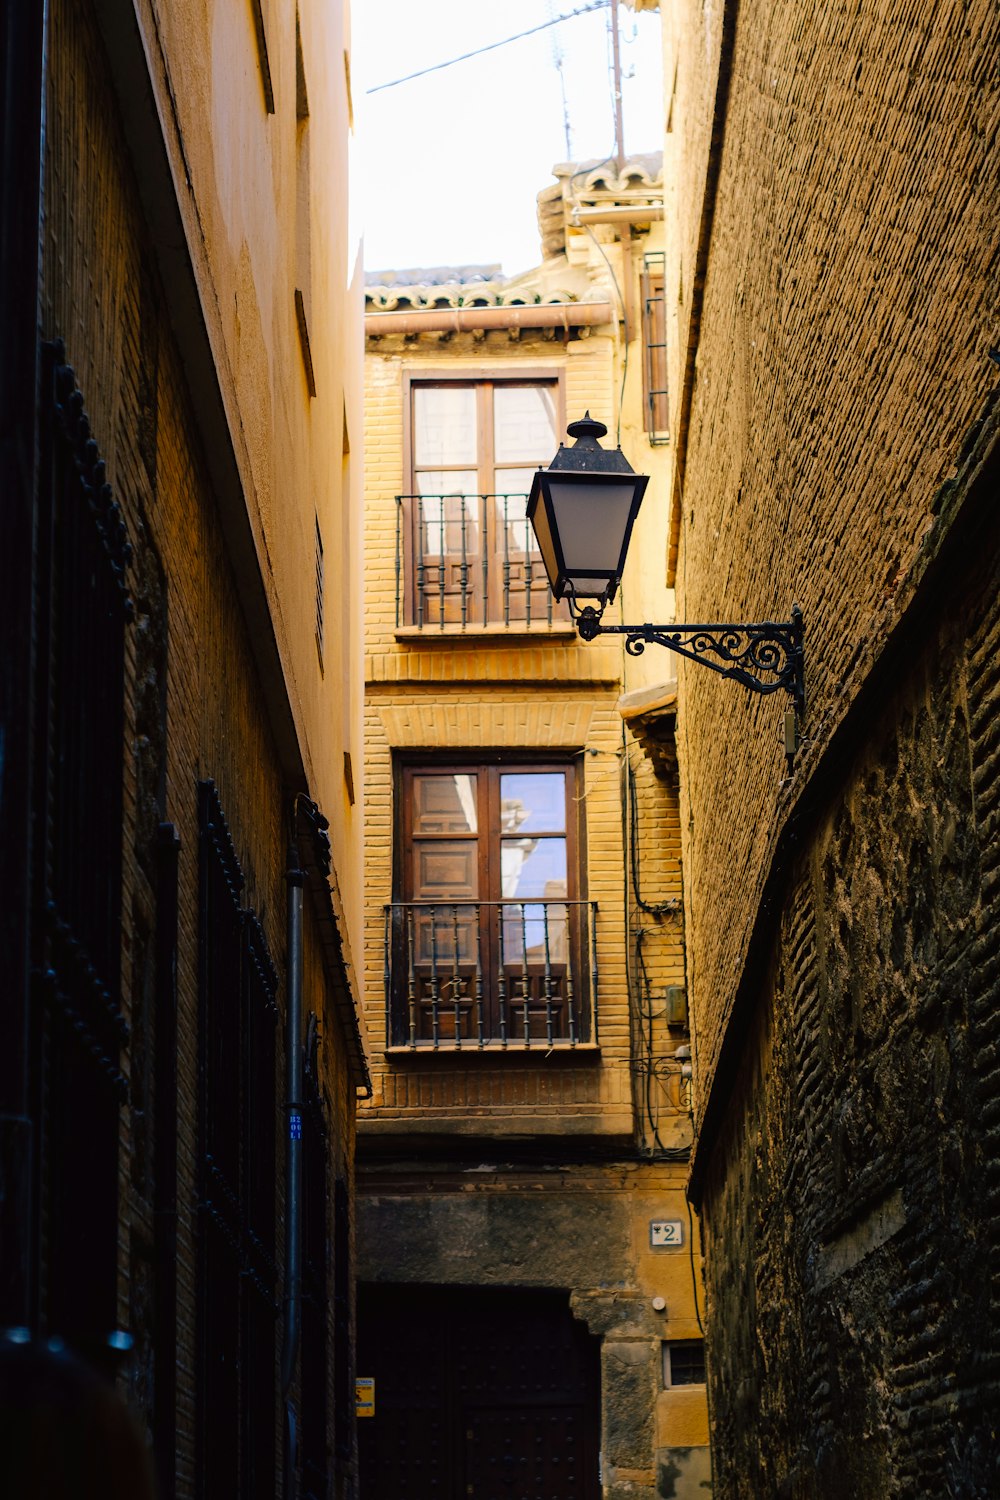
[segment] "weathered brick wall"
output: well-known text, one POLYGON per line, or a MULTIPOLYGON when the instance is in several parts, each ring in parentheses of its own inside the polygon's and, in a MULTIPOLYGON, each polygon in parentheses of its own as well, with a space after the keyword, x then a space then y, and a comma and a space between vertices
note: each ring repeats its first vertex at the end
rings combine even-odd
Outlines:
POLYGON ((715 1483, 720 1494, 815 1497, 993 1493, 996 1488, 992 1292, 996 984, 995 777, 997 533, 959 528, 975 443, 985 452, 997 371, 987 358, 1000 310, 992 207, 1000 196, 995 69, 1000 20, 988 5, 812 7, 757 0, 739 6, 664 8, 667 56, 678 61, 669 137, 678 200, 696 199, 702 217, 704 282, 690 282, 691 216, 668 231, 676 319, 670 358, 673 400, 691 419, 671 460, 683 480, 677 569, 678 615, 687 620, 786 620, 794 601, 805 610, 807 707, 794 775, 786 780, 779 705, 680 664, 679 724, 688 970, 694 1007, 699 1128, 693 1183, 706 1228, 715 1483), (714 163, 703 176, 707 121, 721 100, 714 163), (697 339, 697 362, 684 366, 686 331, 697 339))
MULTIPOLYGON (((64 338, 135 554, 130 579, 138 616, 130 631, 124 772, 126 781, 123 1010, 133 1029, 133 1047, 122 1056, 132 1100, 121 1116, 120 1225, 120 1321, 137 1335, 136 1355, 128 1367, 129 1394, 138 1417, 148 1420, 153 1404, 151 1110, 157 1076, 151 1001, 155 960, 150 934, 156 915, 150 852, 158 821, 173 822, 181 839, 177 971, 178 1039, 178 1450, 178 1494, 193 1493, 196 1374, 198 991, 198 780, 215 780, 246 880, 243 903, 256 909, 279 971, 284 975, 287 792, 233 569, 225 548, 180 357, 164 305, 100 41, 87 7, 58 0, 51 14, 41 335, 64 338)), ((323 1018, 321 1069, 332 1103, 333 1170, 351 1178, 355 1101, 336 1015, 324 1013, 328 984, 317 954, 317 938, 307 909, 305 1007, 323 1018)), ((280 1257, 283 1188, 279 1179, 275 1207, 280 1257)), ((278 1078, 283 1077, 282 1028, 278 1027, 278 1078)), ((283 1134, 276 1119, 279 1177, 283 1134)))
MULTIPOLYGON (((705 1183, 714 1454, 719 1493, 825 1497, 993 1493, 1000 1479, 995 1440, 999 1397, 992 1365, 996 1325, 996 1233, 998 924, 996 819, 1000 789, 996 753, 1000 679, 1000 597, 995 562, 979 569, 979 584, 938 629, 877 721, 795 866, 760 1007, 705 1183)), ((978 539, 986 559, 996 557, 996 525, 978 539)))
MULTIPOLYGON (((806 611, 807 734, 813 744, 823 739, 855 690, 852 671, 859 650, 885 620, 933 518, 937 497, 996 378, 985 349, 995 337, 998 302, 992 205, 997 202, 996 91, 989 87, 1000 31, 993 6, 945 4, 929 11, 902 4, 803 9, 780 1, 739 6, 692 402, 678 576, 679 614, 688 619, 786 618, 795 600, 806 611)), ((688 936, 701 1035, 699 1061, 703 1079, 709 1079, 756 909, 769 842, 796 789, 781 790, 780 708, 682 666, 683 723, 680 744, 687 801, 685 862, 694 925, 688 936)), ((681 78, 704 76, 700 7, 684 6, 677 18, 681 78)), ((697 153, 692 146, 679 191, 698 189, 697 153)))

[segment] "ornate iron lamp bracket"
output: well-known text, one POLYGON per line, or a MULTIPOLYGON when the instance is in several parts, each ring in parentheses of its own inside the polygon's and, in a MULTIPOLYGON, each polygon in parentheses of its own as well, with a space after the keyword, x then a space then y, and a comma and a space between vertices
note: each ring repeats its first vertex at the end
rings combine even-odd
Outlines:
POLYGON ((579 608, 570 596, 570 608, 582 639, 589 642, 601 635, 612 634, 625 636, 625 649, 632 655, 641 655, 648 644, 659 645, 707 667, 722 676, 736 680, 753 692, 766 695, 782 690, 789 692, 797 715, 804 713, 804 684, 803 619, 801 608, 794 605, 790 621, 747 624, 603 625, 600 611, 591 605, 579 608))

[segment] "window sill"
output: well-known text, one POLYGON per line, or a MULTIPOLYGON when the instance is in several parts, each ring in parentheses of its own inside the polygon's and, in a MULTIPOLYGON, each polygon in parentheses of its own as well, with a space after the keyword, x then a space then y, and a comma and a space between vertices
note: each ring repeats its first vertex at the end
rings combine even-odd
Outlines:
POLYGON ((589 1062, 600 1059, 601 1049, 600 1043, 556 1041, 549 1045, 543 1041, 533 1041, 526 1047, 523 1042, 509 1041, 505 1044, 498 1041, 487 1041, 480 1045, 476 1040, 464 1040, 456 1044, 450 1041, 442 1042, 436 1046, 431 1040, 423 1040, 412 1046, 390 1046, 385 1049, 385 1056, 388 1061, 395 1063, 417 1060, 422 1063, 432 1059, 445 1059, 482 1057, 494 1060, 501 1058, 513 1058, 521 1061, 584 1058, 589 1062))
POLYGON ((492 641, 500 646, 514 639, 540 639, 569 641, 576 638, 576 628, 572 621, 534 623, 512 622, 508 625, 501 623, 461 625, 457 624, 400 626, 395 629, 395 639, 402 644, 446 642, 451 645, 460 640, 472 640, 479 644, 492 641))

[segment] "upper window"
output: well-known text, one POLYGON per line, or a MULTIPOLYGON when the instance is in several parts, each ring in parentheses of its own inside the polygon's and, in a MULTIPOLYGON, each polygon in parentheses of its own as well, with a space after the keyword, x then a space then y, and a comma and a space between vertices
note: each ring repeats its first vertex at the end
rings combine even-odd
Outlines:
POLYGON ((557 381, 415 382, 411 387, 411 468, 409 493, 400 497, 399 543, 405 557, 402 614, 408 624, 437 627, 542 622, 564 615, 553 603, 534 535, 524 516, 534 471, 550 463, 557 447, 557 381))
POLYGON ((501 762, 492 764, 405 766, 401 774, 397 885, 402 899, 392 904, 387 933, 390 1039, 397 1045, 533 1045, 587 1041, 589 909, 580 899, 572 764, 531 765, 501 762))

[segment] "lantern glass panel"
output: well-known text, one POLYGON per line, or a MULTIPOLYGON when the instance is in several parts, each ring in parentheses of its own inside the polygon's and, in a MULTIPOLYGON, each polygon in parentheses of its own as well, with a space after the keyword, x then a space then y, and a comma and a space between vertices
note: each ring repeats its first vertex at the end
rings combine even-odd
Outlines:
POLYGON ((548 483, 555 527, 562 545, 563 569, 577 595, 598 596, 606 590, 610 581, 616 580, 621 570, 636 486, 630 481, 619 483, 603 478, 600 484, 580 483, 578 478, 562 480, 550 474, 548 483))

